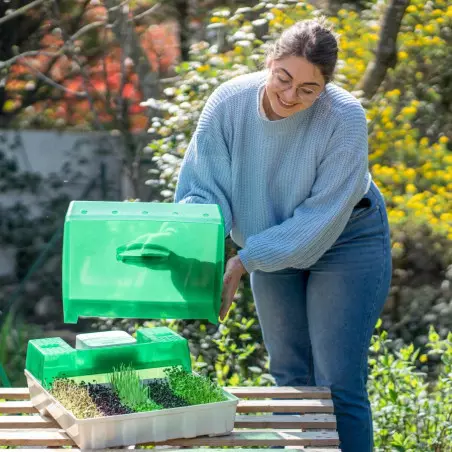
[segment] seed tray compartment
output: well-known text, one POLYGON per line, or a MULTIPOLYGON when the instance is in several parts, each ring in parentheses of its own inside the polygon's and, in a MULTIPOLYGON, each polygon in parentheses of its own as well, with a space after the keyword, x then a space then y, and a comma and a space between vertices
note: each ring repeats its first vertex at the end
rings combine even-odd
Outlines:
POLYGON ((77 445, 80 449, 98 449, 112 447, 120 447, 151 442, 159 442, 179 438, 190 438, 207 435, 212 436, 226 435, 231 432, 233 428, 238 400, 235 396, 223 391, 228 400, 219 402, 130 414, 83 419, 78 419, 51 395, 31 373, 25 370, 31 401, 34 407, 43 415, 50 415, 61 426, 77 445))

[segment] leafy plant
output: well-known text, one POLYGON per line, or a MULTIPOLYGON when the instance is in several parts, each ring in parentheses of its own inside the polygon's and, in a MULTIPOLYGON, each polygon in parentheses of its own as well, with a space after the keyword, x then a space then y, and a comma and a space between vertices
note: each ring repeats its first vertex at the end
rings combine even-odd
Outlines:
POLYGON ((430 353, 422 355, 411 345, 401 348, 398 352, 392 353, 389 347, 392 341, 387 338, 387 331, 382 331, 373 338, 371 349, 373 355, 370 362, 369 392, 373 409, 375 429, 375 452, 384 452, 400 451, 409 452, 452 452, 452 332, 442 341, 435 330, 431 327, 428 346, 430 353), (437 381, 429 383, 425 373, 416 370, 416 361, 427 362, 430 356, 439 355, 441 360, 440 374, 437 381))
POLYGON ((174 394, 182 398, 190 405, 194 405, 217 402, 227 400, 227 398, 220 387, 208 378, 200 375, 196 375, 186 371, 182 367, 178 366, 165 369, 165 373, 169 381, 169 384, 174 394))
POLYGON ((121 364, 119 370, 114 369, 109 378, 109 380, 114 390, 118 395, 122 403, 136 412, 157 410, 163 408, 149 397, 149 388, 142 384, 138 373, 132 367, 121 364))
POLYGON ((81 419, 97 417, 101 417, 103 416, 90 396, 87 388, 72 381, 67 379, 54 379, 50 392, 65 408, 72 412, 76 418, 81 419))

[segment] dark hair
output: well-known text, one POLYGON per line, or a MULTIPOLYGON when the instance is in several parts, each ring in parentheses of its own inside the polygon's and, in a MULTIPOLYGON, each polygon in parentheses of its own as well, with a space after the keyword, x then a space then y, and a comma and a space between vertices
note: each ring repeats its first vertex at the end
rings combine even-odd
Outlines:
POLYGON ((284 31, 270 50, 267 56, 273 60, 278 60, 290 56, 295 56, 302 57, 320 69, 326 83, 332 81, 337 62, 338 52, 338 44, 337 39, 331 28, 324 18, 302 21, 296 23, 284 31))

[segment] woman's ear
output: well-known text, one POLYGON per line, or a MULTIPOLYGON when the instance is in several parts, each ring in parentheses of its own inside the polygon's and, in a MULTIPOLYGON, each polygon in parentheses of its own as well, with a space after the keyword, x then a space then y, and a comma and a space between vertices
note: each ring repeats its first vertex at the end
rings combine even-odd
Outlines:
POLYGON ((269 54, 266 58, 265 63, 265 67, 268 69, 270 69, 272 65, 273 61, 272 57, 269 54))

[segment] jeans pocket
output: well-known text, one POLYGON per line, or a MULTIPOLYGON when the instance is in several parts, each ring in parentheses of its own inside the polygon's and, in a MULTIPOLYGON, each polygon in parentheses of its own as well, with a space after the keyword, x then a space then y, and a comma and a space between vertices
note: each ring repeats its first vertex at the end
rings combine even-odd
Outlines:
POLYGON ((367 207, 356 207, 354 208, 350 217, 349 222, 351 222, 370 216, 379 209, 379 204, 375 202, 371 206, 367 207))

